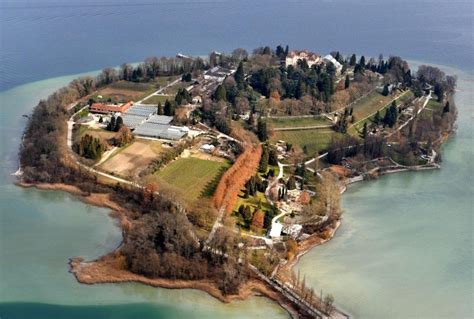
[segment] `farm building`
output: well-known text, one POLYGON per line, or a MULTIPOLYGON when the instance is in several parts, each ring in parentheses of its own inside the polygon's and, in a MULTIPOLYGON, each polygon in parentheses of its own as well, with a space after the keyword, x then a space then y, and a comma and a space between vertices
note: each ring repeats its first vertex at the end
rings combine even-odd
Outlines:
POLYGON ((90 108, 90 112, 95 113, 107 114, 114 113, 123 113, 127 111, 133 104, 133 102, 132 101, 119 105, 111 104, 97 103, 93 103, 90 108))
POLYGON ((188 127, 183 127, 175 126, 168 124, 172 121, 173 117, 169 116, 157 115, 152 115, 145 122, 140 125, 134 130, 134 134, 139 136, 170 140, 178 140, 188 135, 189 129, 188 127))
POLYGON ((156 113, 157 109, 155 106, 145 105, 139 104, 135 104, 126 111, 123 117, 124 124, 132 130, 136 128, 145 122, 149 118, 156 113))
POLYGON ((207 80, 213 80, 218 82, 222 82, 228 75, 230 75, 236 71, 232 70, 218 66, 217 66, 210 69, 204 73, 204 79, 207 80))

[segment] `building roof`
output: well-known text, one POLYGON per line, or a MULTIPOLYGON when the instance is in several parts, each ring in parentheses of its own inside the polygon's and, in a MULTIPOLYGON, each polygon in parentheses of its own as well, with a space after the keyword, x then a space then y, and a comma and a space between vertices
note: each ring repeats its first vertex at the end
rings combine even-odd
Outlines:
POLYGON ((109 113, 118 112, 123 113, 129 109, 133 104, 133 103, 134 102, 130 101, 129 102, 119 105, 113 104, 97 103, 93 103, 90 108, 91 113, 92 112, 103 113, 109 113))
POLYGON ((155 114, 150 117, 147 122, 157 124, 169 124, 173 119, 173 117, 172 116, 158 115, 155 114))
POLYGON ((273 238, 276 237, 280 237, 281 235, 282 230, 283 226, 281 223, 277 222, 273 223, 272 224, 271 229, 269 235, 269 236, 273 238))
POLYGON ((215 77, 220 78, 225 77, 233 73, 235 71, 233 70, 218 66, 216 66, 208 70, 204 73, 205 76, 210 77, 215 77))
POLYGON ((321 56, 317 54, 309 51, 307 50, 303 50, 297 51, 299 50, 294 50, 289 52, 287 57, 292 58, 304 59, 309 60, 318 60, 320 57, 321 56))
POLYGON ((136 128, 134 133, 141 136, 173 140, 177 140, 181 138, 187 134, 187 128, 183 127, 178 127, 167 124, 162 124, 151 122, 146 122, 136 128))
POLYGON ((342 65, 331 55, 329 54, 325 56, 324 55, 323 60, 328 61, 334 64, 334 66, 338 69, 342 68, 342 65))

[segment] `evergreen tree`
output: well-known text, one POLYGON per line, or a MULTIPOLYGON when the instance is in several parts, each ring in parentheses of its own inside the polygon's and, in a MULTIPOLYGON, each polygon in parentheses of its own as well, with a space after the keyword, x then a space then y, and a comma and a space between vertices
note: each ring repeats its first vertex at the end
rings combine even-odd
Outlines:
POLYGON ((245 78, 244 73, 243 66, 243 62, 241 61, 234 75, 235 80, 237 84, 237 86, 239 90, 243 90, 245 88, 244 81, 245 78))
POLYGON ((301 164, 297 165, 296 169, 295 170, 295 174, 303 178, 304 179, 306 175, 306 171, 305 164, 303 161, 301 164))
POLYGON ((111 116, 110 120, 106 128, 109 131, 114 131, 115 127, 115 117, 113 116, 111 116))
POLYGON ((101 115, 98 122, 100 123, 103 123, 103 118, 101 115))
POLYGON ((265 121, 263 119, 259 118, 257 125, 257 135, 260 140, 261 141, 263 142, 267 140, 268 138, 267 126, 265 121))
POLYGON ((276 53, 275 51, 276 56, 280 58, 281 59, 285 57, 285 52, 282 46, 280 45, 278 45, 276 49, 276 53))
POLYGON ((365 56, 361 56, 359 63, 360 66, 363 70, 365 68, 366 64, 365 56))
POLYGON ((387 110, 385 114, 383 122, 391 128, 392 127, 396 124, 398 116, 398 110, 396 105, 396 101, 393 101, 391 105, 387 110))
POLYGON ((187 72, 188 73, 184 73, 182 76, 181 81, 184 82, 188 82, 192 81, 192 77, 191 73, 187 72))
POLYGON ((350 63, 349 61, 350 66, 355 66, 356 62, 356 56, 357 55, 353 54, 350 59, 350 63))
POLYGON ((215 100, 217 101, 224 100, 222 101, 227 101, 227 93, 225 88, 224 85, 219 85, 216 90, 215 95, 215 100))
POLYGON ((368 129, 367 122, 365 122, 363 128, 362 134, 362 138, 366 139, 368 135, 368 129))
POLYGON ((346 75, 345 82, 345 89, 348 89, 350 85, 350 80, 349 75, 346 75))
POLYGON ((268 166, 269 154, 267 148, 268 147, 263 147, 263 150, 259 166, 259 171, 262 173, 266 173, 268 166))
POLYGON ((174 103, 168 100, 166 100, 164 108, 164 115, 170 116, 174 116, 175 110, 174 103))
POLYGON ((270 147, 269 150, 268 155, 269 153, 269 157, 268 161, 269 165, 277 165, 278 163, 278 157, 276 149, 274 147, 270 147))
POLYGON ((113 130, 116 132, 118 132, 122 126, 123 124, 123 120, 121 116, 118 116, 116 120, 116 122, 113 130))
POLYGON ((379 125, 381 120, 380 114, 379 111, 377 111, 374 117, 374 120, 373 120, 376 125, 379 125))
POLYGON ((390 92, 389 91, 389 85, 387 84, 385 84, 382 91, 382 95, 384 96, 388 96, 390 92))
POLYGON ((447 113, 450 112, 450 105, 449 101, 447 101, 443 109, 443 113, 447 113))
POLYGON ((244 221, 247 229, 248 227, 249 229, 252 219, 252 215, 253 217, 252 211, 250 206, 245 206, 244 213, 244 221))

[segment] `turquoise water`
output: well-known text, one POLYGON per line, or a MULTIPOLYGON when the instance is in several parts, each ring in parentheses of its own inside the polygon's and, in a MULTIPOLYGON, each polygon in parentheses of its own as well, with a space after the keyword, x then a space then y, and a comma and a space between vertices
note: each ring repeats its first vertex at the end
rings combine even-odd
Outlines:
POLYGON ((112 250, 120 244, 121 234, 113 219, 108 216, 108 210, 87 205, 63 192, 21 188, 14 185, 11 173, 17 169, 16 154, 25 120, 20 116, 30 111, 39 98, 44 97, 76 76, 69 76, 32 83, 0 93, 0 99, 3 109, 0 129, 1 139, 0 156, 1 160, 0 201, 0 313, 1 319, 16 318, 136 318, 140 316, 147 318, 265 318, 288 318, 287 313, 274 303, 265 298, 253 297, 247 301, 224 304, 204 293, 194 290, 169 290, 149 287, 138 284, 84 285, 77 283, 73 275, 68 272, 68 258, 78 256, 92 259, 112 250))
MULTIPOLYGON (((252 48, 262 45, 289 44, 291 48, 308 48, 324 54, 334 49, 376 56, 381 53, 455 66, 472 72, 474 68, 472 34, 474 17, 473 0, 307 0, 293 1, 279 0, 243 1, 215 0, 164 0, 150 1, 106 0, 0 0, 0 318, 286 318, 287 314, 273 302, 258 297, 225 305, 199 291, 158 289, 136 284, 86 286, 78 284, 67 270, 67 259, 73 256, 96 257, 116 247, 120 241, 120 232, 106 210, 86 205, 64 193, 14 187, 10 173, 17 169, 17 151, 25 121, 22 115, 29 113, 38 100, 71 80, 74 76, 57 77, 139 60, 152 55, 205 54, 212 50, 229 51, 236 47, 252 48)), ((340 305, 359 318, 473 318, 472 195, 472 163, 473 79, 463 74, 457 98, 460 107, 459 132, 445 145, 443 169, 438 171, 388 176, 377 181, 353 186, 343 197, 344 221, 334 240, 304 256, 299 267, 316 290, 332 293, 340 305)))
POLYGON ((342 203, 344 211, 343 222, 334 239, 327 244, 316 248, 303 257, 297 268, 306 275, 306 282, 319 290, 334 295, 338 304, 357 318, 473 318, 473 271, 474 267, 473 250, 473 203, 474 185, 472 178, 474 172, 472 161, 474 157, 472 137, 474 89, 472 76, 458 72, 460 79, 456 101, 459 109, 458 130, 443 147, 443 161, 441 170, 412 173, 402 173, 383 177, 376 181, 366 182, 351 186, 343 196, 342 203))

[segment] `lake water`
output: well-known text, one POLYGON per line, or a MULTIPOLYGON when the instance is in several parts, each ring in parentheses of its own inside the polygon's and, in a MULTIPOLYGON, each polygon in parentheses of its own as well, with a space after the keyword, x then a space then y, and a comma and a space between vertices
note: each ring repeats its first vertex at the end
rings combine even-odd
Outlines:
POLYGON ((459 108, 458 130, 443 147, 441 170, 412 173, 402 173, 386 176, 374 181, 352 185, 341 199, 344 212, 342 225, 334 239, 327 244, 316 248, 303 257, 297 267, 306 277, 306 282, 335 296, 337 301, 345 310, 359 318, 473 318, 473 269, 474 265, 473 250, 473 202, 474 186, 472 179, 474 172, 472 162, 474 155, 472 138, 474 89, 472 76, 460 74, 459 91, 456 96, 456 102, 459 108))
POLYGON ((276 1, 139 1, 114 0, 102 1, 0 0, 0 160, 0 318, 7 318, 221 318, 286 318, 287 314, 273 302, 257 297, 225 305, 198 291, 157 289, 135 284, 85 286, 78 284, 67 270, 67 259, 73 256, 96 257, 117 247, 121 234, 106 210, 86 205, 64 193, 14 187, 10 173, 17 169, 16 153, 25 121, 21 115, 29 112, 39 99, 46 96, 73 78, 67 75, 140 60, 150 55, 205 54, 213 49, 225 51, 240 46, 248 49, 261 45, 281 43, 300 48, 308 48, 324 53, 334 49, 376 55, 399 54, 407 58, 454 66, 468 72, 452 71, 460 75, 460 90, 456 97, 460 109, 459 130, 444 147, 442 171, 386 176, 377 181, 353 186, 343 197, 344 221, 334 241, 312 251, 302 259, 299 267, 316 290, 332 293, 343 308, 358 318, 472 318, 473 278, 472 162, 473 80, 473 1, 405 0, 394 2, 386 0, 276 1))

